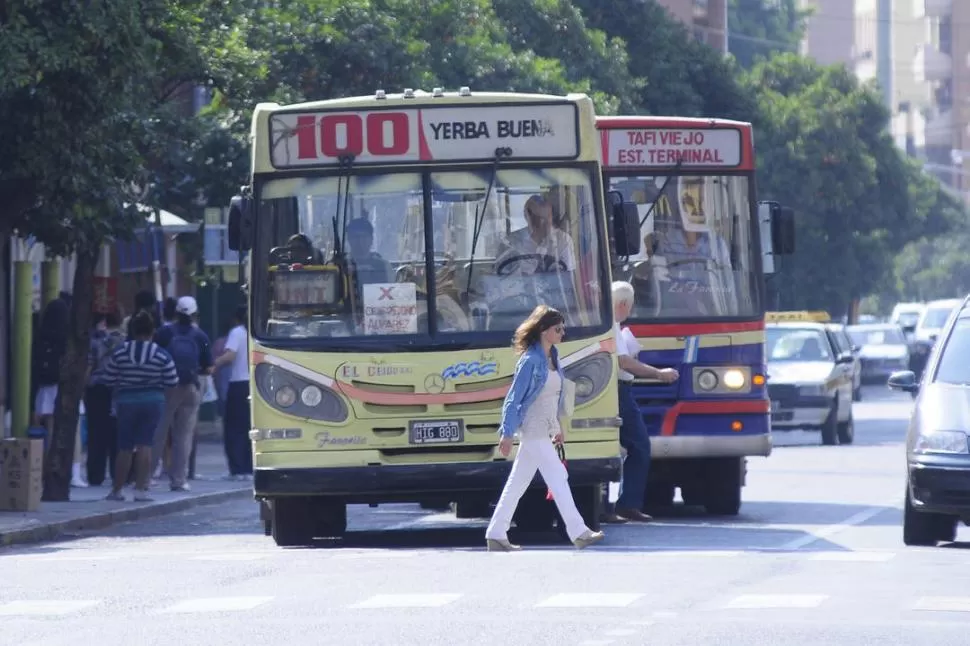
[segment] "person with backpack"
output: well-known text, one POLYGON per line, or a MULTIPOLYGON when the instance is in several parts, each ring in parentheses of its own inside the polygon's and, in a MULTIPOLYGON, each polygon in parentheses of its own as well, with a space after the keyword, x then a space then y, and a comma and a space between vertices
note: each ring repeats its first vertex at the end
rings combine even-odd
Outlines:
POLYGON ((177 303, 177 319, 174 324, 161 327, 155 337, 155 342, 169 353, 173 359, 178 377, 178 384, 166 391, 165 410, 154 438, 152 473, 156 470, 163 454, 170 434, 171 438, 171 459, 168 472, 171 491, 188 491, 188 469, 202 396, 202 376, 210 373, 213 365, 211 346, 208 336, 194 322, 193 317, 198 311, 196 300, 190 296, 182 296, 177 303))
POLYGON ((106 479, 106 466, 109 473, 114 474, 117 451, 117 421, 113 407, 111 389, 105 384, 105 367, 113 352, 125 342, 125 334, 122 329, 120 316, 117 311, 107 313, 104 318, 105 328, 92 336, 89 353, 89 375, 84 398, 88 431, 86 470, 88 484, 99 487, 106 479))

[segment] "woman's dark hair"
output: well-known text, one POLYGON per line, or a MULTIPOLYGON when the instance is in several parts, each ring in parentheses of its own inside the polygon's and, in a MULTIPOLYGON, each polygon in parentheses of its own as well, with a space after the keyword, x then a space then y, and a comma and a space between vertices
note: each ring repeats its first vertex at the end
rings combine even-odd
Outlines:
POLYGON ((516 330, 513 337, 513 348, 516 354, 522 354, 530 347, 539 341, 541 334, 550 328, 565 322, 563 315, 557 310, 545 305, 538 305, 530 315, 516 330))
POLYGON ((131 330, 132 336, 149 338, 154 334, 155 328, 153 318, 149 312, 142 310, 135 314, 131 320, 131 330))
POLYGON ((41 316, 40 327, 40 335, 42 338, 55 340, 65 340, 68 335, 70 328, 70 318, 69 320, 70 308, 66 301, 59 298, 53 300, 45 307, 41 316))
POLYGON ((162 316, 164 320, 169 321, 177 317, 176 316, 177 300, 172 297, 167 297, 164 302, 162 308, 162 316))

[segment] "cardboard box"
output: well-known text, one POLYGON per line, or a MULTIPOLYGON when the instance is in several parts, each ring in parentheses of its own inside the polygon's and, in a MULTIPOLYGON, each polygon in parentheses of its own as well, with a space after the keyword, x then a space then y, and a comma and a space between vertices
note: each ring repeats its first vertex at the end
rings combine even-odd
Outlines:
POLYGON ((44 456, 43 439, 29 439, 13 438, 0 440, 0 510, 11 511, 34 511, 40 508, 43 485, 43 460, 44 456))

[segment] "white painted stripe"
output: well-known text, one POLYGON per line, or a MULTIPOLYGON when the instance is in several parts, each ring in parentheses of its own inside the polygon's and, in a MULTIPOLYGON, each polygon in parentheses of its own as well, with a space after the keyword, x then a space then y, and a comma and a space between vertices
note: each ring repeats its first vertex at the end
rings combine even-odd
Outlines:
POLYGON ((725 607, 733 609, 759 609, 782 608, 815 608, 828 598, 827 595, 783 594, 773 594, 771 595, 742 595, 730 601, 725 607))
POLYGON ((859 525, 884 512, 890 507, 894 506, 896 502, 895 497, 892 502, 883 505, 871 507, 852 515, 844 521, 824 527, 817 531, 805 535, 783 544, 781 549, 792 550, 801 549, 816 542, 824 540, 851 527, 859 525))
POLYGON ((912 609, 920 611, 957 612, 970 612, 970 597, 922 597, 916 603, 912 609))
POLYGON ((607 631, 604 634, 611 637, 626 637, 634 635, 638 633, 638 631, 631 629, 624 629, 620 628, 607 631))
POLYGON ((268 554, 258 553, 216 553, 190 557, 190 560, 203 561, 253 561, 267 558, 268 554))
POLYGON ((422 608, 441 607, 456 601, 463 595, 446 593, 447 594, 382 594, 373 596, 350 607, 353 608, 422 608))
POLYGON ((271 601, 274 597, 219 597, 215 598, 198 598, 185 600, 162 610, 163 613, 196 613, 242 611, 249 610, 271 601))
POLYGON ((95 606, 101 602, 94 600, 19 600, 0 605, 0 616, 50 616, 71 614, 95 606))
POLYGON ((625 593, 567 593, 552 596, 538 603, 534 607, 563 608, 606 607, 626 607, 645 595, 641 594, 625 593))
POLYGON ((885 562, 894 559, 897 554, 890 552, 821 552, 809 554, 808 560, 817 561, 846 562, 885 562))

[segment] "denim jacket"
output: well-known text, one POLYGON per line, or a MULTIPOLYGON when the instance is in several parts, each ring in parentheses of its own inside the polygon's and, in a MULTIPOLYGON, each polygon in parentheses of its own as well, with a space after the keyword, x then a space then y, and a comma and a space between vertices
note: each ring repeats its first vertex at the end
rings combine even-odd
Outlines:
MULTIPOLYGON (((512 383, 504 401, 499 432, 502 438, 511 438, 519 429, 530 405, 534 402, 544 386, 549 372, 548 361, 540 343, 535 343, 519 359, 516 365, 512 383)), ((561 380, 565 379, 556 348, 552 346, 551 354, 558 367, 557 371, 561 380)), ((561 416, 564 410, 564 389, 560 389, 559 410, 561 416)))

